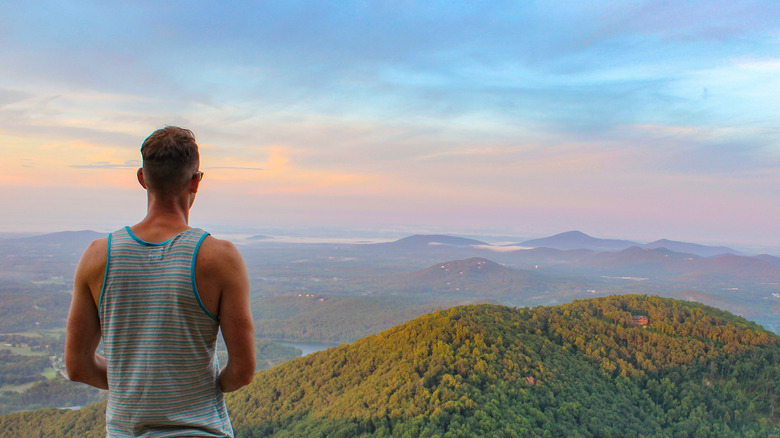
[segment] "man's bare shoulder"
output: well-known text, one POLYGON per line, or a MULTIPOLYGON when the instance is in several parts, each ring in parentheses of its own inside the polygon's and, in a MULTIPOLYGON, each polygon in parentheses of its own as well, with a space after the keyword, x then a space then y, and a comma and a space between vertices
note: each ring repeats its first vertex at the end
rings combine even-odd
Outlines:
POLYGON ((228 307, 224 304, 226 299, 244 293, 248 294, 249 284, 246 267, 239 251, 232 242, 215 238, 209 235, 204 239, 198 252, 195 267, 195 275, 198 293, 205 307, 222 321, 228 307))
POLYGON ((235 244, 227 240, 218 239, 210 235, 204 239, 199 250, 197 258, 197 267, 210 271, 216 270, 221 272, 234 270, 242 267, 244 263, 241 254, 235 244))
POLYGON ((98 303, 100 290, 103 283, 107 262, 108 237, 92 241, 91 243, 84 251, 78 264, 74 278, 74 296, 81 293, 90 294, 96 304, 98 303))
POLYGON ((95 240, 84 250, 79 263, 78 270, 85 274, 93 274, 98 273, 102 275, 107 261, 108 237, 95 240))
POLYGON ((98 253, 102 252, 104 256, 108 246, 108 237, 102 237, 104 238, 97 239, 91 242, 89 246, 86 248, 85 253, 90 252, 90 253, 94 252, 98 253))

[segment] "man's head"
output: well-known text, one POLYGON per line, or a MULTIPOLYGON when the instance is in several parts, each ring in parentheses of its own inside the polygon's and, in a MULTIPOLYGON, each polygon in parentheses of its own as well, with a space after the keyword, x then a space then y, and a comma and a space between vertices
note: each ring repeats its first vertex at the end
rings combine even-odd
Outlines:
POLYGON ((168 197, 179 193, 186 189, 199 168, 199 156, 198 149, 193 132, 187 129, 172 126, 168 126, 152 133, 143 143, 141 149, 143 160, 143 182, 149 191, 160 197, 168 197))

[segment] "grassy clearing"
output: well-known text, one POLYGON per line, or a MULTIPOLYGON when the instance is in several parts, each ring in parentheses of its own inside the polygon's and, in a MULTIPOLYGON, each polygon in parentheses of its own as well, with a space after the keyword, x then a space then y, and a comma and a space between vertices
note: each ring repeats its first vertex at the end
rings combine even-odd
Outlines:
POLYGON ((58 374, 57 370, 53 368, 48 368, 42 372, 41 375, 45 377, 47 380, 55 378, 58 374))
POLYGON ((6 350, 10 350, 13 354, 27 356, 47 356, 51 354, 41 351, 34 351, 29 347, 10 347, 3 344, 0 345, 0 349, 6 350))
MULTIPOLYGON (((23 384, 14 385, 10 384, 0 386, 0 393, 7 391, 13 391, 11 392, 21 393, 25 391, 38 382, 34 382, 23 384)), ((49 380, 57 377, 59 374, 57 370, 53 368, 48 368, 41 373, 41 374, 45 379, 49 380)))
POLYGON ((12 392, 21 393, 25 391, 31 387, 38 382, 33 382, 29 383, 16 385, 4 385, 0 386, 0 392, 10 391, 12 392))
POLYGON ((14 335, 32 338, 39 338, 43 337, 43 333, 41 332, 34 332, 30 331, 32 332, 19 332, 7 333, 3 333, 3 335, 7 335, 14 336, 14 335))
POLYGON ((2 335, 12 335, 21 336, 34 338, 49 337, 58 337, 66 333, 66 327, 62 327, 60 328, 50 329, 31 331, 24 332, 2 333, 2 335))

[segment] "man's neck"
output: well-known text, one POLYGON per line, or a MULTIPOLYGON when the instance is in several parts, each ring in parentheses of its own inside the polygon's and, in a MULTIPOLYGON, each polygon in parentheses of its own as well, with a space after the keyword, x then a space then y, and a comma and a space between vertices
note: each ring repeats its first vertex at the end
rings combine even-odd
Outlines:
POLYGON ((184 231, 190 228, 188 224, 189 210, 189 202, 182 200, 161 200, 149 196, 146 217, 139 223, 131 227, 132 231, 141 239, 152 242, 158 242, 167 240, 184 231))

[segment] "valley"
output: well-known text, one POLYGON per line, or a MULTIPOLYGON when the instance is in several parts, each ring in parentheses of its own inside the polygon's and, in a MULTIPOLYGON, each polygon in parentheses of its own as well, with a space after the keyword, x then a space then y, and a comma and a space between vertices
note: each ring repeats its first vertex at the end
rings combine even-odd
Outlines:
MULTIPOLYGON (((710 305, 750 319, 777 333, 780 327, 780 265, 774 257, 766 255, 749 256, 727 248, 663 241, 644 245, 629 241, 599 239, 579 233, 565 233, 535 242, 527 241, 509 245, 493 245, 480 240, 438 235, 412 236, 385 243, 289 243, 266 238, 238 241, 250 274, 252 311, 255 320, 259 369, 269 369, 303 353, 288 342, 344 344, 393 328, 422 315, 457 306, 485 303, 521 308, 558 305, 581 299, 628 294, 654 295, 710 305), (689 252, 683 253, 670 250, 662 244, 689 252)), ((75 232, 1 240, 3 252, 0 262, 0 338, 5 339, 8 363, 43 359, 48 363, 30 368, 28 377, 2 383, 0 402, 4 412, 45 407, 80 406, 106 396, 98 391, 62 379, 56 365, 61 359, 64 326, 70 299, 69 285, 80 253, 99 233, 75 232), (65 394, 65 398, 34 395, 51 392, 65 394), (35 352, 28 346, 41 344, 35 352)))

